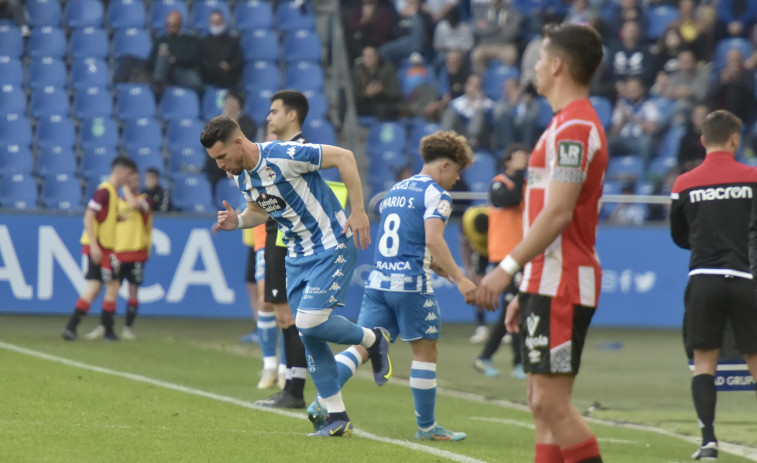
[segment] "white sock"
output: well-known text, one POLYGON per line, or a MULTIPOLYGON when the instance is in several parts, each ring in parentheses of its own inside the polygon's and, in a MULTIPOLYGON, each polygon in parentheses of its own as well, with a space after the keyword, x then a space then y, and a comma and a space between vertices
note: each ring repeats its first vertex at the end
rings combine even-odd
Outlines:
POLYGON ((277 361, 277 357, 274 356, 270 357, 264 357, 263 360, 263 368, 267 370, 273 370, 277 369, 278 362, 277 361))
POLYGON ((345 412, 346 408, 342 399, 341 392, 339 392, 331 397, 325 398, 321 398, 320 401, 326 408, 329 414, 334 413, 345 412))
POLYGON ((375 333, 371 330, 367 328, 363 328, 363 339, 360 345, 367 349, 371 347, 376 341, 376 337, 375 333))

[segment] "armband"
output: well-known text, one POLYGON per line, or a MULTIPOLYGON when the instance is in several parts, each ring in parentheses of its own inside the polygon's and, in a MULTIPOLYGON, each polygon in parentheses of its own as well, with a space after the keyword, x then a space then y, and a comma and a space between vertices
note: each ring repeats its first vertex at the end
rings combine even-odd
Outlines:
POLYGON ((516 274, 521 268, 521 265, 513 258, 508 254, 503 261, 498 266, 507 273, 512 276, 516 274))

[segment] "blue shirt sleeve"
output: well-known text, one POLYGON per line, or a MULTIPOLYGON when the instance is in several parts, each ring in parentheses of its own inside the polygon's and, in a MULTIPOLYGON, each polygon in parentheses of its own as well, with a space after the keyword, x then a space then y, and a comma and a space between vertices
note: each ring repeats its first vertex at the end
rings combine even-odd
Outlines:
POLYGON ((303 144, 292 142, 283 142, 277 144, 275 148, 269 153, 269 159, 281 159, 295 161, 295 163, 287 163, 289 168, 294 170, 298 173, 312 172, 320 169, 322 162, 322 152, 321 145, 313 144, 303 144))

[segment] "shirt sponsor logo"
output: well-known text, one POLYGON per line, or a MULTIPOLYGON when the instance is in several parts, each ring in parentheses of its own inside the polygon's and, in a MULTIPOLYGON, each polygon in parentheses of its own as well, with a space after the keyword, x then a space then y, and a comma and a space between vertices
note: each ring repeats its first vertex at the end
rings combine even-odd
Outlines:
POLYGON ((581 165, 581 160, 583 152, 583 143, 576 141, 566 141, 568 140, 558 142, 558 166, 566 167, 579 168, 581 165))
POLYGON ((730 186, 728 187, 713 187, 704 189, 690 190, 689 195, 690 201, 693 203, 704 201, 730 199, 751 199, 753 196, 752 188, 748 186, 730 186))
POLYGON ((392 262, 376 261, 376 268, 383 270, 399 271, 404 270, 410 270, 410 266, 408 261, 396 262, 392 262))
POLYGON ((527 327, 529 335, 529 336, 533 336, 534 335, 539 323, 540 319, 540 317, 533 314, 530 314, 527 319, 527 327))
POLYGON ((527 319, 526 322, 528 334, 525 339, 524 343, 528 348, 530 350, 541 347, 548 346, 549 344, 549 340, 546 336, 542 335, 535 336, 540 321, 540 317, 533 314, 530 314, 527 319))
POLYGON ((286 203, 283 199, 276 196, 263 193, 256 198, 256 202, 266 213, 270 213, 286 209, 286 203))

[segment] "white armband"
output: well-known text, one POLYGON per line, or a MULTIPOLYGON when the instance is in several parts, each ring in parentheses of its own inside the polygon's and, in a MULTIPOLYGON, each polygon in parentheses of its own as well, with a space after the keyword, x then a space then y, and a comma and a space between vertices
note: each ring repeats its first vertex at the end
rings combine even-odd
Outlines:
POLYGON ((512 276, 513 276, 521 269, 521 265, 512 257, 508 254, 503 261, 499 263, 499 267, 503 269, 507 273, 512 276))
POLYGON ((238 222, 237 229, 242 229, 243 227, 243 219, 241 214, 238 214, 237 216, 238 222))

